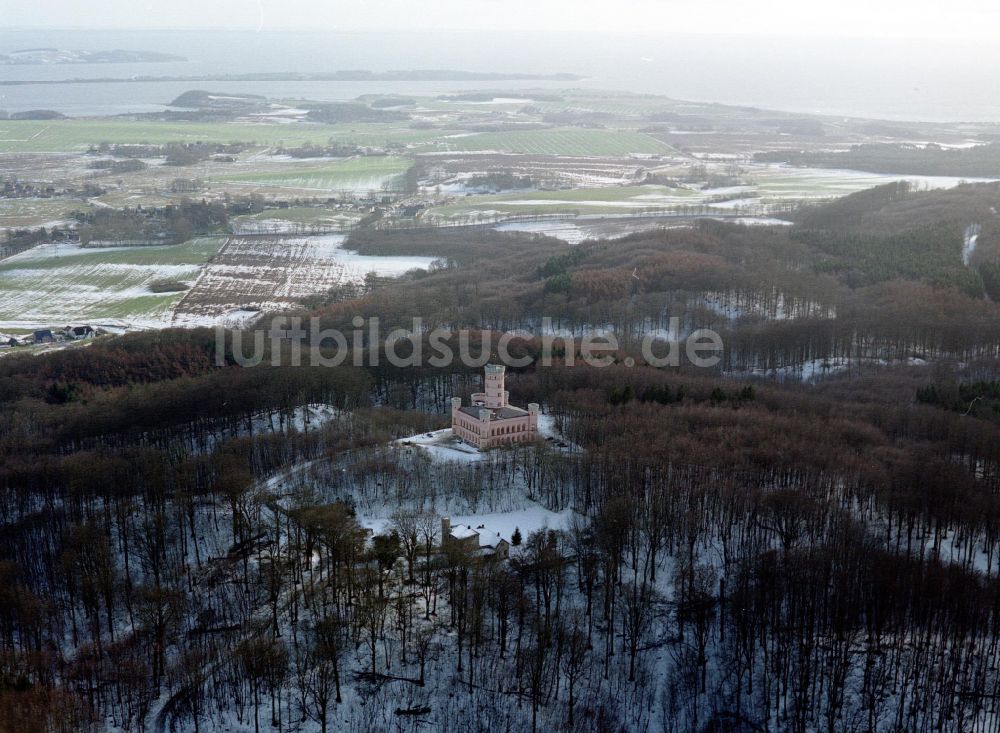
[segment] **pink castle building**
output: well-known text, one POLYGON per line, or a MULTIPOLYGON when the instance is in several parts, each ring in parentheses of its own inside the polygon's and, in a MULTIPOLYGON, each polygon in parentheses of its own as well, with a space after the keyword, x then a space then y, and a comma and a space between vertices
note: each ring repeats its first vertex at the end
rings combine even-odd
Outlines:
POLYGON ((501 365, 487 365, 485 369, 485 392, 472 394, 471 406, 463 406, 461 398, 452 398, 452 429, 454 435, 483 451, 501 445, 535 441, 538 437, 538 424, 539 404, 530 402, 526 410, 509 405, 509 392, 505 390, 505 367, 501 365))

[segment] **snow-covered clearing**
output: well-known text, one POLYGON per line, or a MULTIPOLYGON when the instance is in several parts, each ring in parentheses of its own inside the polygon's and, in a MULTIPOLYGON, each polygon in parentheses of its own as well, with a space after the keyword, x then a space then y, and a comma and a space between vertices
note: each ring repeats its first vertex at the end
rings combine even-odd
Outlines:
POLYGON ((483 455, 479 450, 453 436, 452 430, 448 428, 429 433, 417 435, 402 439, 396 442, 402 446, 418 446, 420 450, 430 456, 432 460, 449 462, 472 463, 480 461, 483 455))
POLYGON ((536 531, 543 529, 566 529, 574 515, 573 510, 567 509, 557 513, 537 505, 532 507, 508 512, 450 516, 452 524, 464 524, 477 529, 482 525, 482 533, 498 533, 509 542, 516 529, 524 538, 536 531))

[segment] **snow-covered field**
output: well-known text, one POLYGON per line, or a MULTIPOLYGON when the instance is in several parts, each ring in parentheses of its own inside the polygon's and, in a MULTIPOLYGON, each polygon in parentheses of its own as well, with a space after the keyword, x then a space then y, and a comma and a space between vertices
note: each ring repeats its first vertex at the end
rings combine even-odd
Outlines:
MULTIPOLYGON (((500 223, 493 228, 497 231, 520 232, 548 235, 572 244, 576 244, 591 239, 614 239, 641 232, 675 228, 685 228, 690 226, 690 220, 682 217, 634 217, 630 216, 593 218, 583 216, 572 218, 548 218, 525 221, 512 221, 500 223)), ((749 226, 790 226, 791 222, 771 217, 725 217, 723 221, 749 226)))
POLYGON ((965 178, 950 176, 931 176, 871 173, 846 169, 798 168, 782 164, 772 164, 764 166, 748 166, 747 174, 754 182, 754 187, 761 198, 770 201, 795 199, 804 200, 812 198, 831 198, 845 195, 877 186, 893 181, 906 180, 919 189, 940 189, 951 188, 963 183, 987 182, 998 179, 984 178, 965 178))
POLYGON ((276 310, 292 306, 307 296, 324 293, 343 282, 361 282, 368 273, 392 277, 398 276, 411 269, 426 268, 434 261, 431 257, 381 257, 360 255, 342 248, 344 235, 323 235, 307 237, 230 237, 216 256, 205 268, 195 285, 178 305, 173 315, 173 323, 186 325, 218 323, 219 319, 235 311, 253 309, 263 311, 276 310))
POLYGON ((786 225, 780 216, 790 203, 833 199, 893 181, 906 180, 919 189, 951 188, 964 182, 981 182, 995 179, 877 174, 850 170, 793 167, 785 164, 762 164, 746 163, 741 168, 744 185, 700 189, 693 186, 636 185, 622 178, 574 182, 572 190, 552 190, 467 196, 450 204, 431 208, 425 215, 426 220, 441 223, 461 221, 472 223, 481 219, 500 219, 525 215, 551 216, 559 219, 558 231, 565 231, 567 239, 578 236, 564 224, 598 213, 608 216, 647 214, 742 216, 737 222, 746 224, 786 225))
POLYGON ((0 323, 16 322, 43 325, 64 325, 69 322, 96 322, 120 320, 137 327, 157 327, 169 322, 172 308, 182 298, 183 292, 156 293, 149 287, 159 280, 170 280, 190 284, 196 280, 201 268, 215 253, 221 240, 202 239, 175 246, 138 247, 121 247, 102 249, 86 249, 74 244, 44 244, 4 260, 0 264, 0 323))
POLYGON ((189 326, 221 324, 235 326, 269 309, 283 308, 342 283, 362 281, 369 272, 393 278, 413 268, 426 268, 434 259, 426 257, 384 257, 364 256, 342 249, 343 235, 307 237, 252 237, 202 238, 179 245, 88 249, 75 244, 44 244, 0 262, 0 328, 60 327, 70 322, 103 323, 114 321, 133 328, 156 328, 172 325, 189 326), (157 293, 150 287, 163 280, 176 281, 191 288, 186 291, 157 293))

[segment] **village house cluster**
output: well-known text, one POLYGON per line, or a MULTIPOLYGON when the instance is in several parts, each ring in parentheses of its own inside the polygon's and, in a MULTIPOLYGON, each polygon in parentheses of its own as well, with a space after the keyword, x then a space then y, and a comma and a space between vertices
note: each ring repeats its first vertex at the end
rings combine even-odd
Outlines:
POLYGON ((84 324, 71 324, 60 330, 49 328, 36 329, 32 333, 20 336, 0 333, 0 348, 24 346, 43 344, 49 344, 64 341, 77 341, 97 336, 98 332, 94 327, 84 324))

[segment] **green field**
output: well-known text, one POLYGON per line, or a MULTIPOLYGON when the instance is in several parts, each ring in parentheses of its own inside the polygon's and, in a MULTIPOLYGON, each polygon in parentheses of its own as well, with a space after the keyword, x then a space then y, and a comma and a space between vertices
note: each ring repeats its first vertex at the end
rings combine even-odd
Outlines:
MULTIPOLYGON (((762 213, 761 207, 779 206, 787 202, 832 199, 904 177, 846 171, 766 166, 748 166, 744 172, 750 182, 741 192, 729 191, 729 200, 717 200, 718 193, 685 188, 671 188, 653 185, 604 187, 464 197, 452 204, 435 207, 427 211, 425 216, 428 220, 459 221, 494 216, 529 215, 650 214, 654 213, 738 215, 742 212, 762 213)), ((924 185, 940 186, 949 179, 937 181, 926 177, 921 180, 924 185)))
POLYGON ((406 158, 387 156, 370 156, 344 159, 335 162, 313 163, 299 163, 293 166, 281 164, 272 166, 275 170, 258 171, 218 176, 210 179, 217 182, 325 191, 353 190, 358 191, 378 190, 386 185, 390 185, 411 167, 412 161, 406 158))
POLYGON ((342 144, 375 145, 421 143, 433 138, 440 133, 414 130, 404 126, 383 124, 331 125, 300 123, 282 124, 220 122, 173 122, 104 118, 79 118, 49 121, 0 120, 0 153, 35 152, 67 152, 80 151, 103 142, 129 144, 163 144, 171 142, 250 143, 268 147, 296 147, 305 143, 326 144, 331 138, 342 144))
POLYGON ((626 156, 632 154, 666 154, 674 151, 670 146, 648 135, 632 131, 568 129, 480 133, 440 138, 432 143, 417 147, 418 152, 446 151, 453 152, 467 152, 488 151, 542 155, 573 156, 626 156))
POLYGON ((162 144, 170 142, 208 142, 212 143, 253 142, 263 145, 299 145, 306 142, 317 143, 325 142, 331 135, 329 127, 314 125, 283 125, 146 121, 85 118, 47 121, 0 121, 0 152, 49 152, 78 151, 103 142, 130 144, 162 144))
POLYGON ((306 143, 323 144, 332 139, 340 144, 410 147, 419 152, 450 151, 460 152, 493 151, 532 154, 577 156, 622 156, 632 154, 664 154, 673 151, 670 146, 646 134, 625 130, 593 130, 576 128, 480 133, 465 135, 432 130, 415 130, 400 124, 373 124, 328 125, 301 123, 281 124, 219 122, 171 122, 102 118, 80 118, 48 121, 0 121, 0 153, 37 152, 78 152, 103 142, 130 144, 163 144, 171 142, 250 143, 266 147, 296 147, 306 143))
POLYGON ((339 221, 345 219, 359 219, 361 215, 356 212, 346 211, 339 211, 314 207, 290 207, 282 209, 268 209, 256 214, 239 217, 240 220, 254 221, 252 220, 279 220, 300 223, 327 222, 339 221))
POLYGON ((173 265, 200 265, 208 261, 218 250, 222 242, 221 237, 202 237, 177 245, 112 248, 74 248, 70 255, 65 248, 53 253, 47 248, 37 248, 26 252, 15 258, 0 261, 0 278, 8 272, 29 267, 33 269, 76 268, 106 265, 142 266, 173 265))
POLYGON ((700 203, 703 199, 699 192, 682 188, 670 188, 663 186, 625 186, 535 192, 469 197, 456 204, 432 208, 426 214, 426 218, 460 219, 486 213, 522 215, 557 214, 629 214, 654 213, 700 203))
POLYGON ((760 196, 767 201, 775 201, 839 197, 870 188, 895 180, 923 178, 918 176, 890 175, 830 169, 800 169, 789 167, 761 167, 750 169, 749 174, 760 196))
POLYGON ((118 319, 149 325, 163 325, 169 321, 170 309, 183 296, 183 292, 160 294, 150 293, 149 284, 158 279, 192 281, 196 279, 203 264, 216 254, 224 239, 213 237, 196 239, 180 245, 102 249, 90 250, 68 245, 45 245, 0 262, 0 322, 24 322, 58 324, 68 321, 98 321, 102 319, 118 319))

